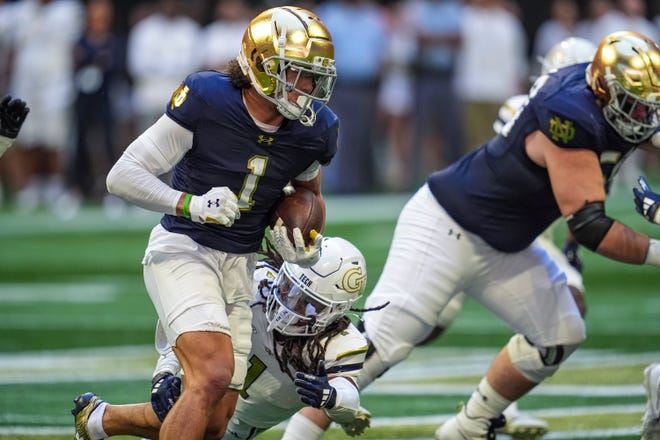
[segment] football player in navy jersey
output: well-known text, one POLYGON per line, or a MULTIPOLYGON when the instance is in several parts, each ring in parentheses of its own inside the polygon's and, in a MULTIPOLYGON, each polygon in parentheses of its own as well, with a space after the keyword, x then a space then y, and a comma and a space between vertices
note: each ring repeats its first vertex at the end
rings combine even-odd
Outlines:
MULTIPOLYGON (((159 317, 159 324, 187 374, 186 390, 160 429, 160 440, 202 439, 212 419, 217 422, 211 435, 221 437, 232 413, 247 370, 247 355, 250 351, 251 283, 258 252, 268 224, 268 213, 289 182, 312 189, 323 203, 320 187, 320 166, 329 163, 337 148, 338 118, 326 107, 335 83, 334 49, 330 33, 318 17, 308 10, 295 7, 277 7, 262 12, 248 24, 237 60, 229 65, 226 72, 206 71, 190 74, 172 96, 164 115, 129 146, 106 177, 109 192, 148 210, 165 213, 158 225, 152 231, 143 261, 145 285, 159 317), (171 170, 171 186, 158 178, 171 170)), ((270 233, 278 252, 289 262, 308 268, 318 260, 322 236, 318 233, 307 247, 299 229, 293 229, 293 243, 289 240, 285 226, 277 225, 270 233)), ((77 427, 82 427, 100 403, 84 395, 77 397, 74 412, 77 427)), ((86 433, 78 428, 78 435, 84 438, 86 433)))
POLYGON ((516 333, 498 355, 462 410, 437 429, 434 438, 443 440, 494 438, 496 428, 503 423, 501 411, 554 373, 585 339, 585 323, 568 288, 565 275, 534 239, 557 218, 565 216, 569 230, 580 245, 609 258, 626 263, 660 265, 660 242, 634 230, 607 216, 604 205, 607 185, 624 159, 639 146, 651 147, 650 138, 657 129, 660 110, 660 49, 655 42, 635 32, 617 32, 603 38, 591 63, 576 64, 540 77, 530 89, 529 99, 496 137, 450 166, 431 175, 426 183, 411 199, 400 216, 391 249, 402 255, 398 271, 389 272, 393 289, 405 272, 405 287, 410 290, 411 269, 404 255, 410 244, 419 241, 424 257, 416 259, 416 268, 422 277, 414 288, 430 297, 428 311, 440 310, 460 289, 505 321, 516 333))
MULTIPOLYGON (((396 326, 413 333, 420 325, 432 330, 449 301, 462 290, 504 320, 516 334, 498 355, 461 412, 437 429, 435 439, 448 440, 495 438, 495 429, 503 424, 502 411, 556 371, 585 338, 585 323, 567 285, 566 276, 535 239, 555 220, 564 216, 575 239, 583 246, 609 258, 631 264, 660 265, 660 241, 633 230, 607 216, 604 209, 605 188, 623 159, 637 147, 650 147, 649 140, 657 128, 660 109, 660 48, 646 37, 632 32, 617 32, 603 39, 590 63, 580 63, 540 77, 531 90, 527 101, 496 137, 447 168, 433 173, 400 213, 386 264, 377 285, 379 289, 423 298, 424 308, 411 309, 405 305, 386 313, 411 324, 396 326)), ((366 333, 371 333, 367 320, 366 333)), ((384 347, 391 351, 400 347, 384 347)))
MULTIPOLYGON (((384 312, 367 314, 363 317, 362 322, 370 347, 363 369, 355 380, 362 391, 386 371, 407 358, 415 347, 426 344, 443 334, 460 313, 467 296, 463 293, 457 294, 442 308, 433 326, 417 317, 426 315, 420 311, 426 308, 425 300, 428 296, 418 295, 416 290, 394 289, 391 284, 377 284, 367 298, 366 305, 389 304, 384 312)), ((552 227, 548 227, 537 239, 566 276, 568 285, 582 315, 586 314, 586 307, 580 261, 575 246, 570 258, 553 243, 552 227)), ((588 62, 592 60, 597 48, 592 42, 580 38, 568 38, 554 45, 543 58, 539 59, 541 66, 540 74, 544 75, 572 64, 588 62)), ((287 425, 282 440, 319 440, 331 422, 323 412, 307 406, 293 416, 287 425)), ((548 430, 548 423, 518 409, 515 401, 503 411, 507 423, 496 431, 508 435, 515 439, 534 440, 542 437, 548 430)), ((515 95, 506 100, 500 108, 492 127, 497 135, 506 123, 512 120, 518 110, 527 100, 527 95, 515 95)), ((353 421, 339 424, 350 437, 360 435, 370 424, 370 413, 362 407, 353 421)), ((386 271, 397 270, 386 261, 386 271)))
POLYGON ((24 101, 20 99, 14 98, 7 94, 0 102, 0 157, 13 144, 27 116, 29 109, 24 101))

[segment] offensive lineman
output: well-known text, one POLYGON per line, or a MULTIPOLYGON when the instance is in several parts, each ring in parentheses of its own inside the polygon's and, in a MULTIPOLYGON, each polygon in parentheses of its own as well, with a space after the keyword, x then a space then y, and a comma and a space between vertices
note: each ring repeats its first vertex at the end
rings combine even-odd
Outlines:
POLYGON ((435 264, 425 281, 440 309, 460 288, 502 319, 517 333, 501 351, 460 413, 438 428, 434 437, 439 440, 459 440, 492 436, 500 424, 502 411, 556 371, 585 339, 585 324, 567 286, 565 276, 534 239, 560 216, 565 216, 570 231, 579 244, 608 258, 632 264, 660 265, 660 242, 631 229, 607 216, 604 209, 605 187, 627 155, 640 145, 646 145, 657 128, 660 111, 660 49, 651 39, 634 32, 618 32, 606 36, 601 42, 591 63, 576 64, 539 78, 532 88, 527 102, 500 134, 450 167, 434 173, 404 209, 399 222, 401 229, 394 239, 393 249, 402 241, 431 234, 442 238, 432 245, 435 264), (414 226, 407 225, 412 215, 419 222, 414 226), (419 224, 433 226, 423 232, 419 224))
MULTIPOLYGON (((645 147, 657 128, 660 109, 660 48, 647 37, 633 32, 618 32, 604 37, 591 63, 576 64, 539 78, 530 91, 529 99, 501 133, 448 168, 432 174, 427 183, 408 201, 398 220, 386 265, 378 282, 379 288, 394 295, 405 290, 418 297, 425 307, 413 310, 405 306, 387 310, 401 323, 395 328, 384 326, 380 330, 392 333, 402 328, 414 332, 421 326, 432 327, 449 301, 462 290, 502 319, 517 333, 500 352, 460 413, 441 426, 435 433, 436 440, 459 440, 495 437, 495 429, 503 424, 501 415, 504 409, 552 374, 574 352, 585 338, 585 323, 567 285, 566 278, 535 238, 561 216, 566 218, 570 231, 579 244, 604 256, 627 263, 660 266, 660 242, 631 229, 607 216, 604 209, 605 187, 627 155, 640 145, 645 147)), ((370 335, 369 320, 365 329, 370 335)))
MULTIPOLYGON (((367 305, 385 301, 390 303, 384 314, 369 314, 364 317, 365 326, 370 330, 365 332, 370 345, 364 369, 356 379, 361 391, 388 369, 407 358, 415 346, 423 345, 440 336, 451 324, 460 312, 467 297, 464 293, 455 295, 439 315, 434 329, 423 322, 412 328, 407 320, 399 320, 396 313, 388 315, 389 311, 406 305, 410 308, 414 304, 422 309, 426 304, 417 298, 414 291, 402 290, 384 290, 378 283, 367 299, 367 305), (387 331, 390 327, 396 331, 387 331)), ((550 226, 537 240, 566 275, 568 286, 583 317, 586 312, 583 280, 580 272, 581 264, 575 243, 571 241, 566 246, 568 256, 553 244, 552 229, 550 226)), ((587 62, 593 58, 597 47, 587 40, 576 38, 568 38, 555 45, 541 61, 541 76, 568 65, 587 62)), ((330 425, 330 420, 320 411, 309 407, 303 409, 290 420, 282 440, 308 440, 320 438, 330 425)), ((506 424, 498 430, 515 438, 533 439, 541 437, 547 430, 547 423, 518 410, 514 401, 504 412, 506 424)), ((496 134, 511 120, 527 99, 527 95, 517 95, 508 99, 499 110, 498 118, 492 126, 496 134)), ((368 413, 362 411, 354 423, 341 425, 349 435, 360 435, 369 424, 368 413)))

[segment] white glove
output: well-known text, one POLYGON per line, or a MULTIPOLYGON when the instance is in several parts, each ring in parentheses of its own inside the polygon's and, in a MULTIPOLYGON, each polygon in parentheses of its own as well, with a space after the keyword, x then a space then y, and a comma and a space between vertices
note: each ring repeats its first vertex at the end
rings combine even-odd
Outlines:
POLYGON ((294 228, 292 232, 294 243, 292 243, 287 234, 287 228, 282 224, 281 219, 273 226, 271 234, 275 248, 285 261, 304 267, 311 267, 320 259, 320 250, 323 237, 320 233, 313 231, 309 234, 313 241, 307 248, 306 246, 300 228, 294 228))
POLYGON ((229 227, 232 226, 235 220, 240 218, 240 212, 237 203, 237 198, 233 192, 227 187, 214 187, 205 194, 201 196, 192 196, 189 205, 189 211, 191 220, 200 223, 209 223, 218 224, 229 227))

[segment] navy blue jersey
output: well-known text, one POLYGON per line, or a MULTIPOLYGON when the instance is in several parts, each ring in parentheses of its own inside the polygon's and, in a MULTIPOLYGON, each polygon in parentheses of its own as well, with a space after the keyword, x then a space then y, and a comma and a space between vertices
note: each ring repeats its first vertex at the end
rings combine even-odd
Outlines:
POLYGON ((621 162, 637 146, 624 141, 605 120, 592 92, 585 82, 586 64, 577 64, 540 78, 531 89, 528 101, 498 135, 448 168, 432 174, 428 181, 431 191, 450 216, 467 230, 476 234, 496 249, 505 252, 521 251, 561 215, 553 194, 547 170, 530 161, 525 151, 525 137, 538 129, 561 148, 593 150, 599 156, 604 179, 604 186, 608 184, 621 162))
POLYGON ((244 105, 241 91, 233 86, 226 74, 213 71, 205 71, 190 75, 174 94, 167 108, 167 115, 179 124, 193 132, 193 147, 172 170, 172 188, 195 195, 203 195, 213 187, 227 186, 237 195, 241 216, 231 227, 197 223, 183 217, 165 215, 160 222, 168 231, 185 234, 204 246, 232 253, 245 253, 258 251, 268 222, 268 212, 280 196, 283 187, 317 161, 326 165, 335 154, 337 146, 338 118, 327 108, 322 109, 313 127, 303 126, 298 120, 285 120, 276 133, 265 132, 258 128, 244 105))

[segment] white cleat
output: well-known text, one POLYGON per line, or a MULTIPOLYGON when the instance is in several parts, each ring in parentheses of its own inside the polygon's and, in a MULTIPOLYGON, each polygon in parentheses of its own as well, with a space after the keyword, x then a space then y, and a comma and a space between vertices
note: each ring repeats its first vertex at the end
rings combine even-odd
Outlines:
POLYGON ((436 429, 434 436, 435 440, 469 440, 471 439, 461 432, 458 422, 456 417, 452 417, 436 429))
POLYGON ((460 414, 451 418, 437 429, 434 435, 435 440, 492 440, 496 439, 496 430, 502 427, 505 422, 502 415, 496 418, 488 420, 484 418, 472 418, 467 415, 463 406, 460 414), (476 425, 470 429, 462 424, 459 418, 463 418, 463 423, 466 423, 466 418, 468 424, 476 425), (477 431, 473 431, 476 427, 477 431))
POLYGON ((646 390, 647 400, 645 413, 642 420, 642 430, 641 432, 643 440, 660 440, 660 364, 654 363, 646 367, 644 371, 644 386, 646 390))
POLYGON ((501 428, 497 429, 498 433, 506 434, 510 436, 515 440, 536 440, 542 438, 543 435, 548 432, 548 425, 546 421, 532 416, 519 410, 514 401, 503 413, 506 419, 506 424, 501 428))

